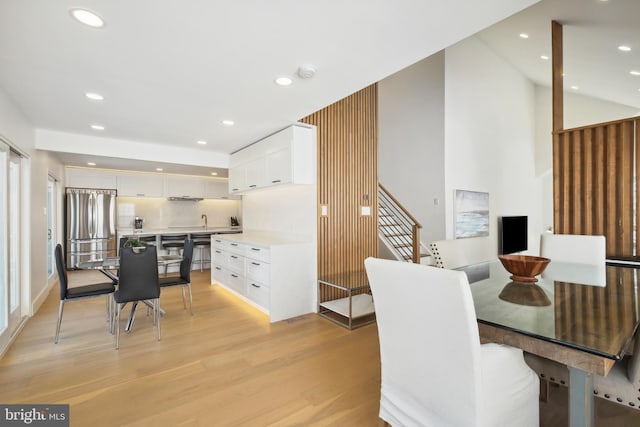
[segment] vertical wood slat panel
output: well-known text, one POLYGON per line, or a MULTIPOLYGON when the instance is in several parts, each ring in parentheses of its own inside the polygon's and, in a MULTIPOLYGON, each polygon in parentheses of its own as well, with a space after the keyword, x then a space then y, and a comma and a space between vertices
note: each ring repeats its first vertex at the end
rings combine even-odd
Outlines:
MULTIPOLYGON (((622 257, 631 257, 640 253, 634 247, 634 200, 634 190, 640 181, 634 181, 634 157, 639 156, 636 152, 635 137, 639 122, 631 118, 618 121, 557 132, 553 136, 554 218, 555 233, 564 234, 604 234, 607 238, 607 256, 622 257)), ((635 238, 637 246, 640 239, 635 238)))
MULTIPOLYGON (((303 122, 316 125, 318 130, 318 204, 328 206, 328 216, 318 216, 318 277, 327 277, 364 268, 363 262, 367 256, 378 256, 377 209, 377 85, 372 85, 301 120, 303 122), (370 206, 371 216, 360 216, 360 206, 370 206)), ((320 297, 321 301, 345 297, 336 289, 322 289, 320 297)))

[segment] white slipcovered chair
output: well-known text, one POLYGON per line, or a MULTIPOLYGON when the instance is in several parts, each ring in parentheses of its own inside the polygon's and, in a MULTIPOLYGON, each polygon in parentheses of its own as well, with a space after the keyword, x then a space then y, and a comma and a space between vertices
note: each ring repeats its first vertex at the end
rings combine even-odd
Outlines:
POLYGON ((606 274, 605 270, 606 258, 606 241, 604 236, 559 234, 542 233, 540 240, 540 256, 548 258, 552 261, 541 275, 545 278, 557 281, 584 284, 596 286, 606 286, 606 274), (578 272, 561 264, 556 264, 553 262, 586 264, 594 268, 582 269, 578 272))
POLYGON ((540 241, 540 255, 555 261, 574 263, 589 264, 593 265, 598 264, 604 264, 606 259, 606 241, 604 236, 588 235, 554 234, 542 233, 540 241))
POLYGON ((435 262, 435 266, 439 268, 452 269, 464 266, 469 264, 458 240, 452 240, 441 240, 430 243, 429 248, 435 262))
POLYGON ((524 362, 521 350, 492 343, 481 345, 471 292, 465 273, 398 261, 367 258, 365 265, 376 307, 381 359, 381 383, 380 418, 393 426, 446 426, 451 427, 494 426, 539 426, 538 377, 524 362))

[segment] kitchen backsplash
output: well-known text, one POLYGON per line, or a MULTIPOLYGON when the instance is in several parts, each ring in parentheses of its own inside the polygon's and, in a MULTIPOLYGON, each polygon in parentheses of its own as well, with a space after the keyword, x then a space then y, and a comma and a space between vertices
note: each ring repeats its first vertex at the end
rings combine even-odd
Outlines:
POLYGON ((204 220, 201 218, 202 214, 207 215, 207 223, 209 227, 217 227, 230 226, 230 216, 236 216, 242 226, 241 209, 241 200, 210 200, 206 199, 198 202, 172 201, 162 198, 117 197, 118 229, 125 229, 133 228, 135 216, 143 218, 143 229, 153 229, 183 226, 199 226, 204 224, 204 220))

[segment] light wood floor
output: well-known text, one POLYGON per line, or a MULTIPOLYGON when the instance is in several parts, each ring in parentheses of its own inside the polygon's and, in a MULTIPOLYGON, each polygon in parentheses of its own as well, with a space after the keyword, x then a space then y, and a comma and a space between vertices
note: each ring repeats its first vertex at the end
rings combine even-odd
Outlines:
MULTIPOLYGON (((167 313, 162 322, 162 341, 156 341, 150 319, 140 309, 131 335, 122 334, 119 351, 114 349, 114 337, 106 331, 103 297, 66 304, 59 345, 53 343, 58 302, 57 289, 53 290, 40 311, 29 321, 12 347, 0 361, 0 403, 70 403, 71 426, 378 426, 380 367, 377 331, 375 323, 350 332, 314 314, 270 325, 266 315, 250 307, 219 287, 209 285, 209 271, 193 273, 194 317, 183 310, 179 289, 162 290, 162 304, 167 313)), ((640 412, 597 399, 598 426, 640 426, 640 412)), ((541 405, 541 426, 546 427, 566 426, 566 389, 552 388, 550 401, 541 405)), ((71 273, 71 281, 89 280, 84 273, 71 273)))

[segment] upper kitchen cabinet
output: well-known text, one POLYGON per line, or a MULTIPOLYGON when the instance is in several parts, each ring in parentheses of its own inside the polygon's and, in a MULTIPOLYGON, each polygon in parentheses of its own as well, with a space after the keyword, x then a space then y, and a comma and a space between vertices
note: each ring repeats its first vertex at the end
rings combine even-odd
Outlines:
POLYGON ((164 197, 164 176, 157 174, 135 173, 126 173, 120 172, 117 176, 117 184, 118 196, 143 197, 164 197))
POLYGON ((285 184, 314 184, 316 177, 316 128, 311 126, 293 125, 231 155, 229 174, 229 192, 234 193, 240 193, 256 189, 285 184))
POLYGON ((165 193, 166 197, 191 198, 204 198, 205 192, 205 184, 204 179, 190 176, 181 176, 167 175, 165 178, 165 193))
POLYGON ((227 199, 236 200, 240 199, 240 195, 233 195, 229 194, 227 180, 223 181, 212 179, 206 179, 205 182, 205 199, 227 199))
POLYGON ((102 189, 116 189, 117 185, 116 174, 112 172, 99 170, 94 170, 82 168, 72 168, 68 167, 65 172, 66 176, 66 186, 69 187, 83 188, 102 189))

